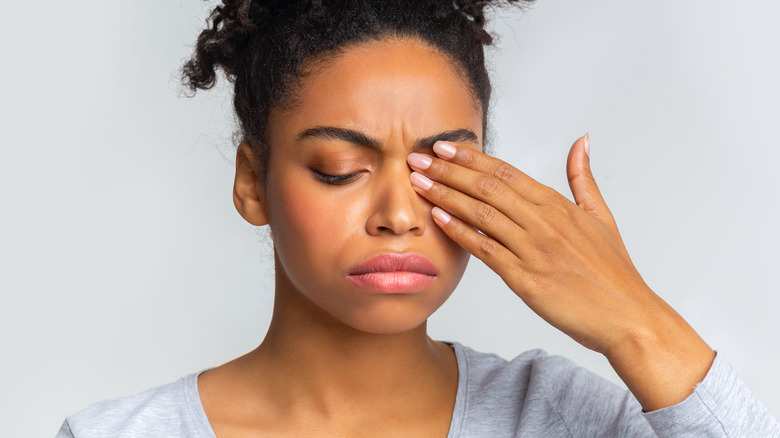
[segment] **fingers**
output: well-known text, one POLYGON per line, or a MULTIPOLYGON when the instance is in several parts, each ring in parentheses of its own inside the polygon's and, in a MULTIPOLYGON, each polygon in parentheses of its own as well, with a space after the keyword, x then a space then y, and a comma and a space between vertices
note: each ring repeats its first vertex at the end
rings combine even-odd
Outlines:
POLYGON ((433 148, 438 157, 413 153, 408 156, 408 163, 416 171, 410 176, 415 190, 433 204, 455 216, 462 222, 474 227, 496 242, 500 242, 520 260, 533 259, 533 242, 552 240, 555 247, 562 240, 574 240, 584 231, 583 227, 593 230, 597 222, 606 227, 621 241, 615 222, 600 193, 590 170, 586 148, 588 137, 583 137, 577 141, 570 152, 567 164, 570 185, 577 205, 551 188, 539 183, 509 164, 468 147, 459 147, 447 142, 437 142, 433 148))
POLYGON ((438 156, 449 162, 462 166, 492 177, 506 185, 518 193, 522 193, 523 197, 535 204, 544 204, 554 190, 536 181, 526 174, 505 162, 468 147, 456 147, 453 143, 439 141, 432 148, 438 156))
POLYGON ((517 272, 520 267, 520 261, 510 250, 494 239, 478 232, 473 228, 458 218, 452 216, 440 208, 434 206, 431 213, 438 226, 454 241, 470 253, 485 263, 489 268, 503 277, 502 273, 517 272))
MULTIPOLYGON (((541 206, 558 203, 571 204, 571 202, 551 188, 536 181, 528 175, 499 159, 486 155, 469 147, 459 147, 447 142, 437 142, 433 149, 441 159, 428 157, 430 162, 427 168, 418 166, 413 162, 415 154, 410 154, 410 164, 414 169, 422 172, 434 179, 459 190, 485 202, 492 203, 509 217, 519 223, 533 210, 519 202, 502 202, 502 198, 511 192, 530 203, 541 206), (511 191, 503 190, 510 187, 511 191)), ((590 169, 588 151, 590 138, 586 135, 577 140, 571 148, 567 161, 567 174, 571 190, 577 205, 606 224, 615 231, 619 232, 615 221, 600 192, 590 169)), ((529 230, 527 219, 525 229, 529 230)))
POLYGON ((454 188, 449 187, 441 183, 432 181, 421 173, 413 172, 410 177, 414 189, 422 196, 442 210, 459 218, 463 221, 473 226, 490 238, 502 244, 519 257, 526 240, 525 232, 518 223, 509 218, 494 206, 469 196, 454 188))
POLYGON ((446 210, 471 223, 484 232, 489 232, 481 227, 485 225, 479 218, 494 214, 493 210, 485 210, 492 206, 515 223, 526 229, 535 204, 529 201, 497 177, 426 155, 413 153, 409 155, 408 160, 411 167, 425 176, 419 174, 415 177, 419 182, 422 178, 429 177, 444 186, 438 185, 426 193, 421 193, 433 203, 441 206, 446 210), (479 209, 476 222, 471 222, 469 215, 462 214, 463 207, 479 209), (467 205, 456 204, 446 201, 462 201, 467 205), (457 192, 464 193, 470 197, 459 196, 457 192), (467 199, 483 201, 475 204, 467 199))

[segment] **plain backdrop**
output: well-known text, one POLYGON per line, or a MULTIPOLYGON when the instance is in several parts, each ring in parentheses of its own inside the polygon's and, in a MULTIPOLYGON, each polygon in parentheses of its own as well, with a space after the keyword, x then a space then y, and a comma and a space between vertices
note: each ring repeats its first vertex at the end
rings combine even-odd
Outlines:
MULTIPOLYGON (((1 36, 0 225, 0 376, 0 412, 4 437, 53 437, 65 416, 101 399, 131 394, 229 360, 256 347, 266 331, 272 304, 271 252, 263 234, 243 221, 232 206, 233 126, 229 90, 223 86, 190 99, 179 95, 177 71, 203 25, 206 4, 198 0, 155 1, 48 0, 5 4, 1 36)), ((572 141, 590 131, 592 169, 637 267, 649 285, 683 315, 736 370, 776 416, 780 411, 780 380, 778 251, 780 245, 777 164, 780 159, 776 130, 780 119, 780 60, 778 54, 780 4, 763 1, 540 1, 526 13, 500 11, 493 23, 498 39, 489 53, 495 88, 492 125, 496 155, 572 199, 565 177, 565 160, 572 141)), ((620 384, 604 358, 585 349, 543 322, 475 258, 452 298, 429 321, 431 335, 509 358, 534 347, 564 356, 620 384)))

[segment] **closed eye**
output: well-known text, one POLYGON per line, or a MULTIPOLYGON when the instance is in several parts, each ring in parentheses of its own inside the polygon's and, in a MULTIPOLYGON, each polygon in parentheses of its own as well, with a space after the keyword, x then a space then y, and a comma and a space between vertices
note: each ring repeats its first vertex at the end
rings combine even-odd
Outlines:
POLYGON ((359 178, 364 171, 360 171, 343 175, 333 175, 325 174, 319 171, 313 170, 313 174, 316 179, 324 183, 331 185, 346 185, 359 178))

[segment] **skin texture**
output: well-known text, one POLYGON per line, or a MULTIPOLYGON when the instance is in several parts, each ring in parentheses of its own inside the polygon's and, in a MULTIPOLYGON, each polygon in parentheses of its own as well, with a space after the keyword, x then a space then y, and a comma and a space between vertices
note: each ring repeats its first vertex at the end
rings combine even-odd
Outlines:
POLYGON ((588 157, 589 139, 586 135, 574 142, 567 160, 567 175, 576 204, 501 160, 452 144, 437 143, 434 147, 439 159, 410 155, 409 162, 416 171, 409 178, 419 193, 437 206, 432 212, 439 226, 452 238, 498 273, 513 292, 540 316, 584 346, 605 355, 613 367, 646 411, 667 407, 684 400, 705 376, 716 354, 677 313, 648 287, 633 265, 620 236, 617 226, 592 176, 588 157))
POLYGON ((234 197, 237 210, 250 224, 271 226, 276 258, 275 308, 269 332, 257 350, 201 375, 198 383, 203 406, 217 436, 447 436, 457 385, 457 365, 451 347, 428 339, 425 321, 449 296, 461 278, 471 252, 501 276, 511 290, 540 316, 587 347, 604 354, 647 411, 681 402, 705 375, 715 354, 679 315, 650 290, 632 264, 615 223, 590 173, 586 136, 573 143, 566 167, 576 204, 504 162, 481 153, 482 113, 464 81, 446 58, 418 40, 390 39, 357 46, 322 64, 302 81, 299 101, 291 109, 271 115, 269 135, 271 154, 266 179, 259 176, 252 151, 245 143, 238 148, 234 197), (377 254, 413 252, 427 257, 439 269, 439 277, 421 293, 400 295, 370 293, 345 280, 343 272, 377 254), (370 137, 382 146, 375 148, 340 139, 301 136, 301 131, 324 126, 351 129, 370 137), (477 141, 448 138, 413 151, 419 140, 455 130, 473 131, 477 141), (314 171, 336 175, 357 174, 344 185, 330 185, 317 178, 314 171))
POLYGON ((427 140, 419 151, 432 156, 433 139, 441 133, 463 130, 472 131, 477 139, 466 146, 481 150, 482 113, 464 82, 445 57, 418 41, 394 40, 357 46, 318 67, 301 83, 300 97, 294 109, 273 114, 269 124, 270 159, 266 178, 259 177, 251 149, 246 145, 239 146, 234 198, 238 210, 252 225, 270 224, 275 249, 276 265, 275 305, 271 325, 264 341, 254 352, 199 376, 199 389, 206 413, 218 436, 238 436, 262 433, 283 436, 344 436, 447 436, 457 387, 457 365, 451 347, 428 339, 425 320, 450 296, 465 270, 470 255, 436 226, 430 213, 431 204, 417 194, 409 182, 410 168, 405 160, 422 138, 427 140), (344 278, 344 271, 382 253, 418 253, 432 262, 440 273, 432 285, 420 293, 399 295, 379 294, 360 289, 344 278), (382 147, 374 148, 339 139, 310 137, 300 141, 301 132, 323 126, 354 130, 375 139, 382 147), (332 175, 359 174, 346 185, 329 185, 316 178, 314 171, 332 175))

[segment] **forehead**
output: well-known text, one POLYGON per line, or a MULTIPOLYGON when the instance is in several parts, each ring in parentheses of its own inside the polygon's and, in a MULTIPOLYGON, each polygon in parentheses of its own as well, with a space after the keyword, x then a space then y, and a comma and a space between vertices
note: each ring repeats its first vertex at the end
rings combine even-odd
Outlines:
POLYGON ((360 44, 315 64, 301 81, 295 105, 283 115, 284 124, 300 128, 307 125, 335 125, 360 128, 382 136, 389 130, 399 129, 417 134, 432 130, 471 128, 481 137, 482 110, 467 81, 450 59, 425 43, 412 39, 387 39, 360 44))

